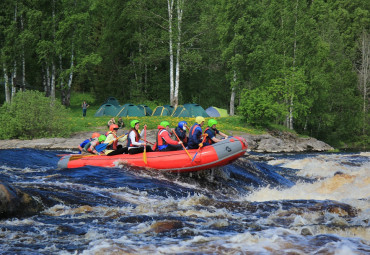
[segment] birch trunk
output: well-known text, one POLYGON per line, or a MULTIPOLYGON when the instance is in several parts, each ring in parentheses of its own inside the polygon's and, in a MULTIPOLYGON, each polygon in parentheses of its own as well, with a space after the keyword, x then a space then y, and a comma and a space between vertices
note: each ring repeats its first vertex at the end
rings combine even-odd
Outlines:
POLYGON ((235 112, 235 85, 237 81, 237 75, 235 69, 234 72, 233 79, 234 83, 232 87, 231 95, 230 100, 230 116, 234 116, 235 112))
POLYGON ((50 91, 50 96, 54 101, 55 97, 55 82, 56 72, 56 68, 53 60, 52 62, 52 68, 51 66, 52 70, 51 74, 50 91))
POLYGON ((11 101, 9 86, 9 79, 7 71, 5 64, 3 64, 4 80, 4 85, 5 97, 5 101, 8 103, 12 102, 11 101))
POLYGON ((367 32, 363 30, 363 32, 360 39, 360 44, 361 58, 360 67, 358 71, 359 81, 359 88, 361 95, 362 93, 362 97, 363 119, 363 125, 362 132, 365 136, 366 132, 367 124, 367 116, 369 100, 368 98, 370 94, 368 90, 369 88, 370 62, 370 38, 367 32))
MULTIPOLYGON (((22 52, 21 56, 22 60, 22 80, 21 91, 25 91, 26 87, 26 71, 25 54, 25 50, 24 43, 22 43, 22 52)), ((23 13, 21 16, 21 29, 23 32, 24 28, 23 13)))
POLYGON ((70 93, 73 80, 74 68, 74 44, 72 43, 71 61, 69 77, 68 81, 67 90, 65 96, 65 105, 68 106, 70 105, 70 93))
POLYGON ((11 90, 11 98, 15 98, 14 97, 16 93, 16 85, 17 69, 17 63, 15 59, 14 64, 12 77, 11 90))
POLYGON ((168 8, 168 17, 169 25, 168 29, 169 33, 169 46, 170 66, 170 101, 172 105, 174 94, 174 65, 173 46, 173 31, 172 27, 173 15, 173 8, 174 0, 167 0, 168 8))
POLYGON ((180 77, 180 62, 181 42, 181 35, 182 33, 181 28, 182 22, 183 10, 184 0, 178 0, 177 3, 178 24, 177 48, 176 61, 176 77, 174 93, 173 101, 170 104, 176 108, 178 105, 178 96, 180 77))

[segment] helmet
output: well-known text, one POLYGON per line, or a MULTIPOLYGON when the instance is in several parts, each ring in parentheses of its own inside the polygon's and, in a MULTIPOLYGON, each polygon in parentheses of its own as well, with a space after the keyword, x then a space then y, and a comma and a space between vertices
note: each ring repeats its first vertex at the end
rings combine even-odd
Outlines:
POLYGON ((178 127, 181 129, 185 128, 184 127, 184 125, 187 125, 187 122, 185 121, 181 121, 178 123, 178 127))
POLYGON ((115 129, 119 130, 117 129, 119 129, 118 125, 114 124, 112 124, 111 126, 110 124, 109 130, 112 131, 115 129))
POLYGON ((100 135, 99 137, 99 141, 100 143, 106 140, 106 136, 104 135, 100 135))
POLYGON ((217 124, 217 121, 214 119, 210 119, 208 122, 208 126, 211 127, 216 124, 217 124))
POLYGON ((160 123, 160 126, 166 127, 171 125, 170 124, 168 121, 163 121, 160 123))
POLYGON ((91 137, 91 138, 95 139, 93 138, 97 138, 101 135, 99 133, 95 132, 94 132, 91 137))
POLYGON ((134 128, 137 123, 139 123, 139 120, 132 120, 130 123, 131 128, 134 128))
POLYGON ((199 124, 201 124, 201 122, 205 122, 205 121, 204 117, 200 116, 198 116, 195 118, 195 122, 199 124))

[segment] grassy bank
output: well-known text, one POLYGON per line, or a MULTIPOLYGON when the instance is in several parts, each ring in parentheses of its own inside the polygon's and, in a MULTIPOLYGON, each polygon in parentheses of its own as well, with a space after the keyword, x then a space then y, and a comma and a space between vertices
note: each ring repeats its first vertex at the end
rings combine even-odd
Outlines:
MULTIPOLYGON (((68 119, 69 124, 72 132, 93 131, 98 127, 107 127, 107 123, 112 117, 110 116, 94 117, 95 112, 98 110, 99 106, 92 105, 88 108, 86 117, 82 117, 82 110, 80 106, 71 106, 70 113, 68 119)), ((242 118, 238 116, 234 116, 230 117, 215 118, 218 122, 217 128, 227 133, 229 129, 230 130, 238 132, 244 132, 252 134, 261 134, 266 132, 261 129, 257 129, 249 126, 243 122, 242 118)), ((123 120, 126 126, 125 129, 129 129, 129 124, 132 120, 137 119, 142 123, 147 125, 148 129, 156 129, 160 122, 165 120, 169 122, 174 129, 179 121, 186 121, 191 126, 194 122, 194 118, 182 118, 167 116, 147 116, 145 117, 123 117, 123 120)), ((118 117, 115 117, 116 121, 118 120, 118 117)), ((210 118, 206 118, 207 122, 210 118)))

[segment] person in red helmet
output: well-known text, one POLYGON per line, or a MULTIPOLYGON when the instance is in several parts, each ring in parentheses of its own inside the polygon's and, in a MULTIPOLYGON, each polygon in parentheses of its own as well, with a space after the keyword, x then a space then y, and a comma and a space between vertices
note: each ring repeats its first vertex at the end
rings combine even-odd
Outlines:
POLYGON ((128 149, 127 147, 123 147, 120 143, 119 145, 118 142, 122 143, 126 141, 127 139, 127 134, 124 136, 118 139, 117 132, 119 128, 117 124, 113 124, 111 125, 110 125, 108 134, 104 142, 109 144, 105 150, 104 151, 105 154, 109 156, 121 154, 126 154, 128 153, 128 149))
POLYGON ((80 151, 81 154, 84 151, 84 147, 94 139, 99 137, 100 135, 99 133, 95 132, 94 132, 91 137, 83 141, 78 147, 80 151))

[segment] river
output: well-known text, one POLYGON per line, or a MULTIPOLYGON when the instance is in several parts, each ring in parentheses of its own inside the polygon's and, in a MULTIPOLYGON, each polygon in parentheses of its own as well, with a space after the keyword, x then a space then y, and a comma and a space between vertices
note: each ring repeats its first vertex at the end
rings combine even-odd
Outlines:
POLYGON ((43 203, 45 209, 37 215, 23 218, 0 219, 0 254, 344 254, 370 254, 369 216, 370 212, 370 153, 296 154, 253 154, 257 156, 270 156, 272 160, 266 161, 242 160, 224 167, 191 174, 163 174, 124 168, 112 168, 86 167, 74 169, 57 170, 58 154, 70 152, 27 149, 0 150, 0 179, 30 194, 43 203))

